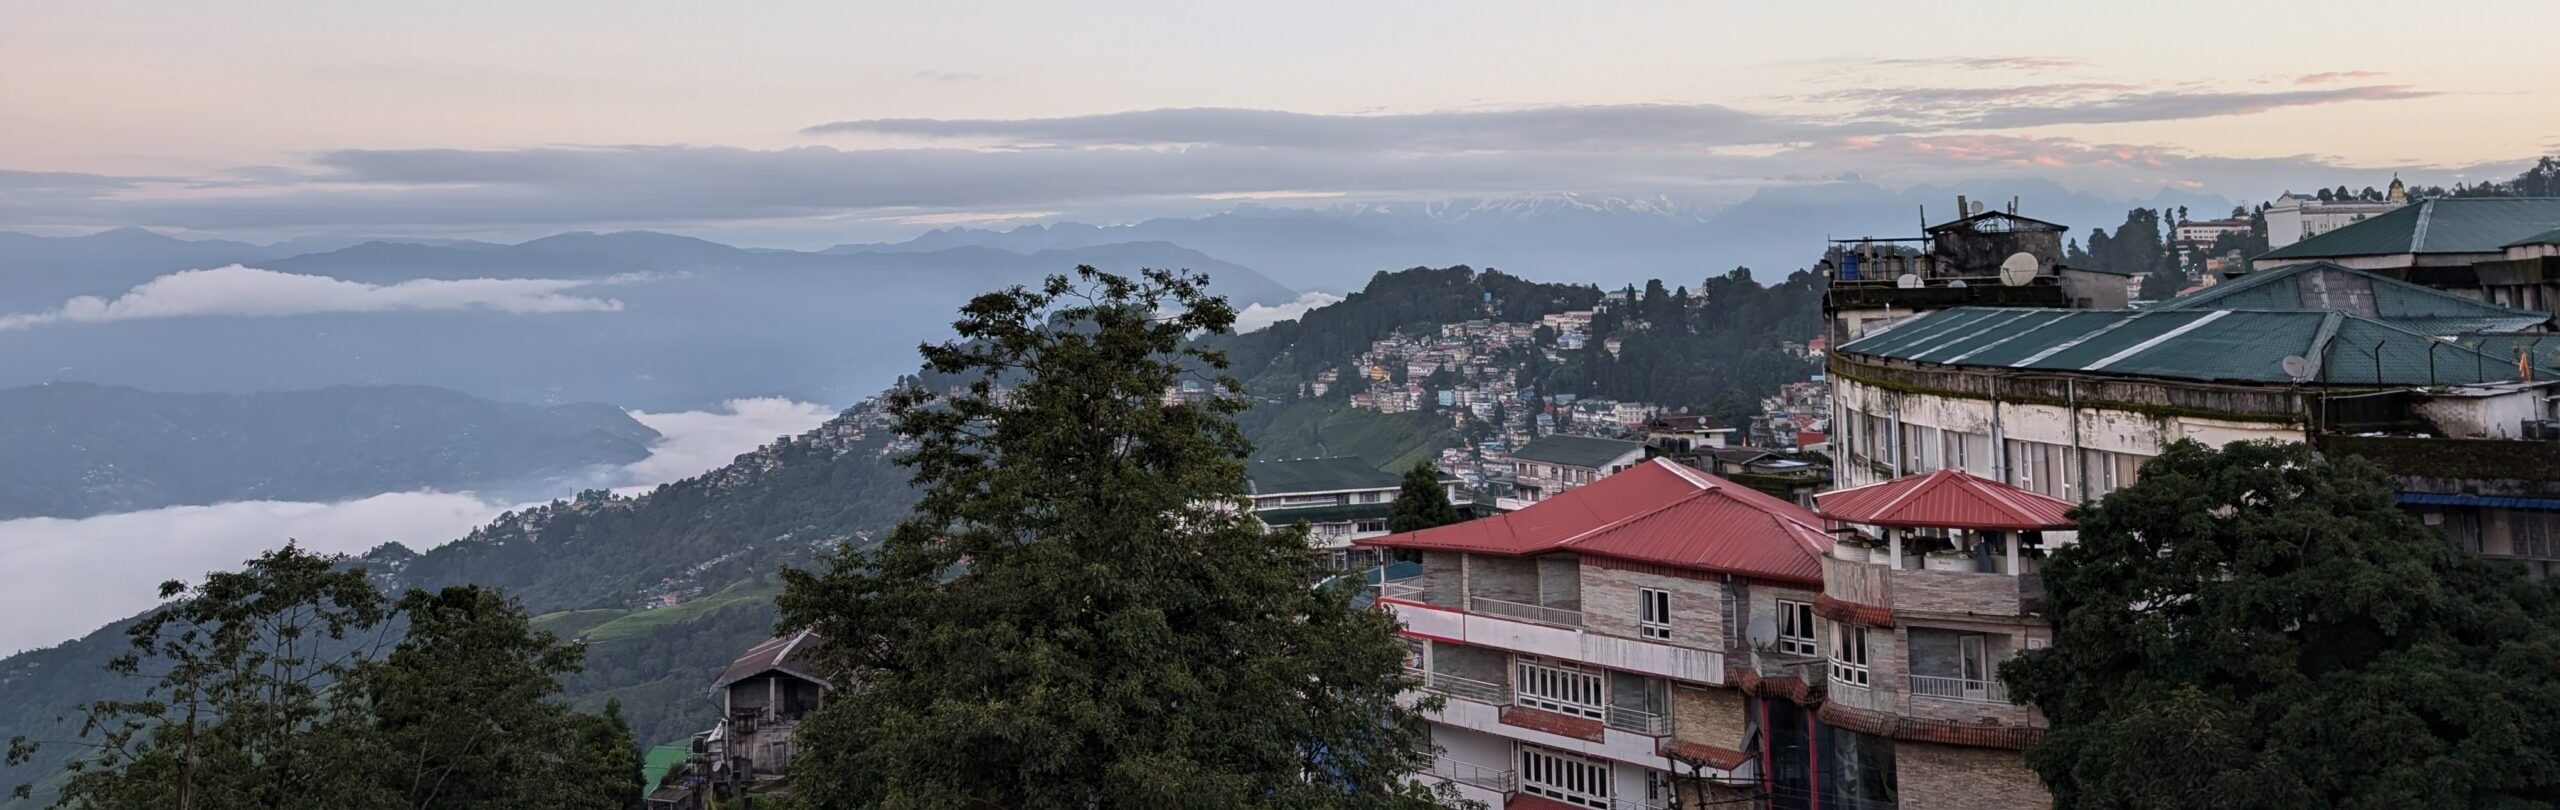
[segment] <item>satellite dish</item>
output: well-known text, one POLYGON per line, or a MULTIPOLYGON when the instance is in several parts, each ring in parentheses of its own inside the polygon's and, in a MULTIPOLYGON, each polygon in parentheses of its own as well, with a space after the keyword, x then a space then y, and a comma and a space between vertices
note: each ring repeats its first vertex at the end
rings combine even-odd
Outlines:
POLYGON ((2041 269, 2041 262, 2032 254, 2025 252, 2019 252, 2013 254, 2003 261, 2000 267, 2000 277, 2003 284, 2009 286, 2024 286, 2032 282, 2041 269))
POLYGON ((1777 637, 1777 630, 1774 616, 1756 612, 1751 615, 1747 631, 1747 640, 1754 649, 1764 649, 1774 645, 1777 637))
POLYGON ((1957 288, 1967 287, 1966 282, 1961 279, 1950 280, 1947 286, 1957 288))
POLYGON ((1921 281, 1917 275, 1905 273, 1896 278, 1896 286, 1899 288, 1917 288, 1922 286, 1921 281))
POLYGON ((1970 214, 1977 215, 1983 213, 1984 207, 1982 201, 1973 201, 1970 205, 1970 214))
POLYGON ((2311 366, 2307 358, 2297 355, 2284 357, 2280 362, 2280 369, 2295 382, 2304 382, 2310 379, 2311 366))

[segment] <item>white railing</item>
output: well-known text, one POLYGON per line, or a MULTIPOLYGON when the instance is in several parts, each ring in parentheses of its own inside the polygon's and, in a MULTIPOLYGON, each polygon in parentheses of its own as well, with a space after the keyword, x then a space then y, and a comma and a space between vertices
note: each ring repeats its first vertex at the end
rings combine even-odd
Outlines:
POLYGON ((1997 680, 1918 675, 1910 675, 1910 693, 1915 696, 1964 701, 2006 704, 2010 702, 2004 684, 1997 680))
POLYGON ((1512 770, 1479 765, 1449 758, 1445 756, 1438 756, 1433 758, 1426 773, 1430 776, 1507 794, 1516 788, 1516 773, 1512 770))
POLYGON ((1423 593, 1423 586, 1417 578, 1383 583, 1375 586, 1377 598, 1395 598, 1420 601, 1423 593))
POLYGON ((1651 736, 1661 736, 1669 733, 1670 721, 1667 716, 1622 707, 1612 706, 1607 708, 1604 724, 1611 728, 1651 736))
POLYGON ((1444 673, 1431 672, 1417 668, 1409 667, 1405 669, 1409 675, 1422 680, 1424 690, 1492 705, 1508 705, 1511 701, 1510 691, 1505 686, 1444 673))
POLYGON ((1479 597, 1468 597, 1466 609, 1470 612, 1546 624, 1578 628, 1583 626, 1583 614, 1579 611, 1479 597))

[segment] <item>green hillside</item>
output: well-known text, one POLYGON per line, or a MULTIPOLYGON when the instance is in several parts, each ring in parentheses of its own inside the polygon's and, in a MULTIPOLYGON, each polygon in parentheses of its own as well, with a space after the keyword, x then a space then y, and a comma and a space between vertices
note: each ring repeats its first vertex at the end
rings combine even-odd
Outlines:
POLYGON ((1403 470, 1417 462, 1431 459, 1443 448, 1456 444, 1445 417, 1415 412, 1392 414, 1353 408, 1340 399, 1301 399, 1279 404, 1259 405, 1241 419, 1256 442, 1254 455, 1259 460, 1354 455, 1383 470, 1403 470))

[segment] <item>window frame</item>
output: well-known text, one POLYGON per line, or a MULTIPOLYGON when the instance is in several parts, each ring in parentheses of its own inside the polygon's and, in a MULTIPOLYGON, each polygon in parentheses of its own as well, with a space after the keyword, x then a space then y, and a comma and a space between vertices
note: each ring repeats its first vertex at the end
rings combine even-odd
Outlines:
POLYGON ((1590 719, 1605 720, 1607 713, 1606 677, 1599 671, 1587 670, 1566 662, 1551 663, 1535 656, 1520 656, 1514 665, 1513 703, 1520 706, 1590 719))
POLYGON ((1671 591, 1661 588, 1638 587, 1639 604, 1638 633, 1639 638, 1657 640, 1669 640, 1672 635, 1671 591))
POLYGON ((1781 598, 1776 601, 1779 618, 1777 625, 1777 645, 1780 653, 1798 655, 1818 655, 1820 641, 1819 628, 1811 602, 1781 598))
POLYGON ((1612 806, 1614 773, 1607 762, 1537 745, 1522 744, 1517 757, 1518 787, 1521 792, 1576 806, 1605 810, 1612 806), (1588 783, 1588 787, 1598 789, 1595 794, 1574 782, 1588 783))
POLYGON ((1844 622, 1833 622, 1834 645, 1830 657, 1831 679, 1838 684, 1860 688, 1870 688, 1872 681, 1872 673, 1868 634, 1868 628, 1844 622))

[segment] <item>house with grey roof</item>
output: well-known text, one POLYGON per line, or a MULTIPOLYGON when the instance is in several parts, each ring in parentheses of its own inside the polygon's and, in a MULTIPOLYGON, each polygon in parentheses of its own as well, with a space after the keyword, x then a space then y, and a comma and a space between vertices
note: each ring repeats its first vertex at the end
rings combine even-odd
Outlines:
POLYGON ((816 632, 804 629, 765 641, 749 649, 724 669, 711 686, 715 697, 721 703, 721 721, 703 740, 712 782, 727 795, 775 790, 794 751, 793 735, 798 725, 823 704, 826 694, 838 686, 823 668, 817 655, 824 640, 816 632))
POLYGON ((1497 498, 1497 507, 1504 511, 1514 511, 1631 467, 1646 459, 1646 445, 1642 442, 1598 437, 1557 434, 1538 438, 1513 451, 1511 456, 1514 472, 1507 493, 1497 498))
MULTIPOLYGON (((1247 486, 1253 515, 1268 527, 1282 528, 1307 523, 1311 540, 1335 568, 1350 570, 1379 562, 1373 550, 1352 548, 1352 541, 1386 534, 1393 506, 1401 487, 1401 474, 1384 471, 1355 456, 1253 461, 1246 464, 1247 486)), ((1472 494, 1459 479, 1442 474, 1441 485, 1462 512, 1472 507, 1472 494)))

